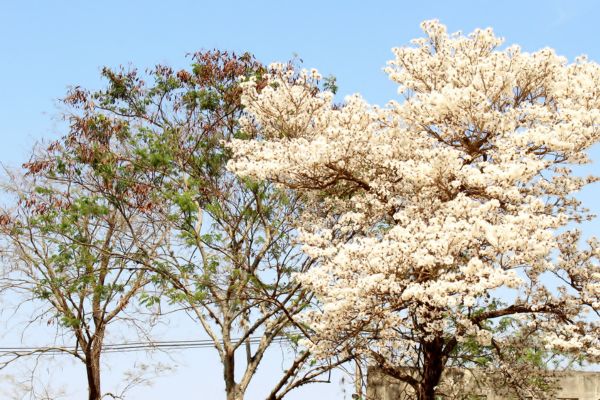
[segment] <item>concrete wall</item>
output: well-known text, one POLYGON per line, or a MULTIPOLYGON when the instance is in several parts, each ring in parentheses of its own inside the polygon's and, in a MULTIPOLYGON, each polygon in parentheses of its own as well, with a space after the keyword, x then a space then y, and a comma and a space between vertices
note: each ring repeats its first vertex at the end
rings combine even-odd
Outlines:
POLYGON ((556 374, 559 381, 559 385, 561 389, 557 394, 557 398, 576 398, 580 400, 600 400, 600 372, 565 372, 556 374))
MULTIPOLYGON (((556 399, 573 400, 600 400, 600 372, 557 372, 554 375, 560 388, 556 395, 556 399)), ((367 400, 410 400, 415 398, 411 388, 384 374, 375 368, 369 368, 367 379, 367 400)), ((494 392, 494 388, 479 388, 470 383, 471 379, 463 372, 454 372, 453 375, 464 378, 463 383, 470 392, 478 395, 480 399, 495 400, 505 400, 507 396, 499 395, 494 392)))

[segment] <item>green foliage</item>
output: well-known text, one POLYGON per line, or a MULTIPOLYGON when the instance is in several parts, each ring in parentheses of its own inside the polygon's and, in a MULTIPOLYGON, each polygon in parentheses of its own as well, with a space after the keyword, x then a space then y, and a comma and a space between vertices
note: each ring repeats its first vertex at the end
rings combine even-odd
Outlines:
POLYGON ((61 315, 59 319, 60 324, 64 327, 73 329, 77 329, 81 327, 82 321, 78 318, 65 315, 61 315))
POLYGON ((107 205, 103 204, 104 200, 98 196, 91 196, 87 197, 79 197, 74 201, 69 214, 78 218, 86 216, 86 217, 95 216, 107 216, 110 210, 107 205))
POLYGON ((195 202, 194 197, 194 193, 188 191, 175 195, 175 202, 178 206, 182 213, 191 213, 196 212, 198 208, 195 202))
POLYGON ((183 101, 189 110, 198 108, 203 111, 216 111, 221 101, 219 94, 212 90, 204 89, 199 90, 191 90, 187 92, 183 95, 183 101))
POLYGON ((337 78, 331 74, 323 79, 323 88, 328 91, 332 92, 335 95, 338 91, 337 78))
POLYGON ((139 296, 139 303, 149 308, 161 304, 161 300, 162 296, 158 294, 145 292, 142 292, 139 296))

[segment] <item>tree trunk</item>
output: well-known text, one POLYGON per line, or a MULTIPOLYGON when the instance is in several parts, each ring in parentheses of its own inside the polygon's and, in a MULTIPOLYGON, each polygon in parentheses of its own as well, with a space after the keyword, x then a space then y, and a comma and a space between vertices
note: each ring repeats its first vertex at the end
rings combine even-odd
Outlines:
POLYGON ((226 354, 223 360, 224 374, 226 397, 227 400, 243 400, 243 393, 240 393, 239 385, 235 381, 235 352, 229 349, 225 349, 226 354))
POLYGON ((243 400, 243 394, 239 392, 237 385, 233 385, 235 386, 232 388, 228 388, 226 392, 226 399, 229 400, 243 400))
POLYGON ((100 352, 93 348, 88 354, 86 358, 86 369, 88 382, 89 400, 100 400, 102 396, 101 388, 100 373, 100 352))
POLYGON ((425 343, 423 346, 423 371, 420 382, 417 388, 417 400, 435 400, 435 387, 439 384, 442 373, 444 369, 444 357, 443 352, 444 346, 444 342, 442 338, 436 338, 433 342, 425 343))
POLYGON ((88 343, 85 355, 86 370, 88 383, 89 400, 101 400, 102 396, 101 385, 101 369, 100 364, 103 344, 104 332, 104 328, 102 327, 97 329, 90 342, 88 343))

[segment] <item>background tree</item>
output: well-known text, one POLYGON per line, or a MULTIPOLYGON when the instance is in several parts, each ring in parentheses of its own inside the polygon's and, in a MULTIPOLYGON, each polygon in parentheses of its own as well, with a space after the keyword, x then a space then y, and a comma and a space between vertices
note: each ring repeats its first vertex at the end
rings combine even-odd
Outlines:
MULTIPOLYGON (((242 114, 240 79, 252 77, 260 81, 265 68, 248 54, 239 55, 213 51, 194 54, 191 70, 174 71, 166 66, 157 66, 143 79, 136 70, 104 70, 103 74, 108 80, 107 89, 96 92, 75 88, 69 97, 73 115, 80 121, 110 120, 126 127, 128 134, 117 139, 119 143, 106 150, 136 171, 144 171, 135 181, 126 180, 121 184, 138 186, 147 223, 168 231, 156 255, 142 265, 154 274, 153 289, 145 292, 140 299, 148 306, 160 306, 163 312, 181 308, 197 321, 200 329, 210 337, 221 359, 227 399, 242 399, 266 352, 273 344, 285 341, 291 353, 289 364, 265 394, 268 399, 279 399, 295 387, 311 382, 329 380, 322 375, 343 360, 315 362, 308 351, 296 351, 296 342, 308 332, 294 322, 294 316, 311 305, 312 294, 291 279, 292 274, 307 271, 313 263, 312 259, 301 253, 294 244, 293 229, 301 204, 297 195, 268 184, 238 178, 226 170, 225 165, 230 155, 224 144, 234 137, 243 137, 247 134, 240 130, 239 118, 242 114)), ((84 122, 74 128, 86 127, 84 122)))
POLYGON ((352 351, 364 354, 384 372, 410 385, 417 399, 433 399, 443 371, 450 366, 482 366, 506 377, 520 396, 542 396, 521 372, 535 368, 536 363, 516 355, 518 339, 535 333, 539 341, 538 359, 545 351, 572 352, 592 363, 600 357, 600 329, 598 322, 600 275, 597 244, 592 239, 589 250, 578 250, 578 232, 556 233, 589 217, 573 194, 596 179, 575 176, 568 165, 589 163, 586 151, 598 141, 600 67, 582 57, 571 65, 549 49, 523 54, 517 45, 500 50, 501 41, 488 29, 475 31, 468 36, 447 33, 445 27, 435 20, 422 23, 426 36, 413 41, 414 46, 394 49, 395 57, 386 69, 406 98, 382 108, 369 105, 357 95, 348 97, 342 106, 332 106, 332 94, 314 90, 320 77, 316 71, 297 73, 283 65, 274 65, 265 88, 258 91, 256 81, 248 80, 243 97, 249 116, 246 131, 254 130, 255 140, 233 140, 234 156, 228 167, 240 175, 261 178, 310 194, 315 205, 298 226, 306 254, 320 260, 319 266, 301 275, 298 280, 317 295, 324 306, 305 317, 316 330, 311 349, 324 355, 352 351))
POLYGON ((9 295, 19 294, 24 301, 32 301, 35 308, 32 322, 45 322, 49 325, 56 324, 59 341, 53 346, 27 352, 16 351, 4 355, 1 366, 5 366, 23 356, 61 352, 70 354, 85 364, 90 400, 98 400, 104 396, 101 385, 101 357, 106 337, 112 325, 134 327, 140 334, 149 331, 135 305, 136 298, 151 281, 151 273, 140 267, 154 258, 168 231, 159 225, 148 223, 146 189, 136 184, 144 173, 116 155, 117 141, 129 136, 128 127, 101 115, 88 119, 71 118, 71 131, 65 138, 35 152, 30 161, 24 165, 25 174, 11 174, 9 182, 3 187, 12 198, 0 216, 0 233, 2 237, 2 267, 1 289, 9 295))

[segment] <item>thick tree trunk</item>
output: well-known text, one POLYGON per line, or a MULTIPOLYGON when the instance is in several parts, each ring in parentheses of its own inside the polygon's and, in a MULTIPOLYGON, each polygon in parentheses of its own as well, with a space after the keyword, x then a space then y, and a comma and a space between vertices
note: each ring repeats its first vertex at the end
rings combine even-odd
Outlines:
POLYGON ((444 354, 443 356, 444 343, 443 339, 438 338, 431 342, 427 343, 423 345, 423 373, 419 384, 417 388, 417 400, 435 400, 435 387, 439 384, 442 373, 444 369, 444 354))

